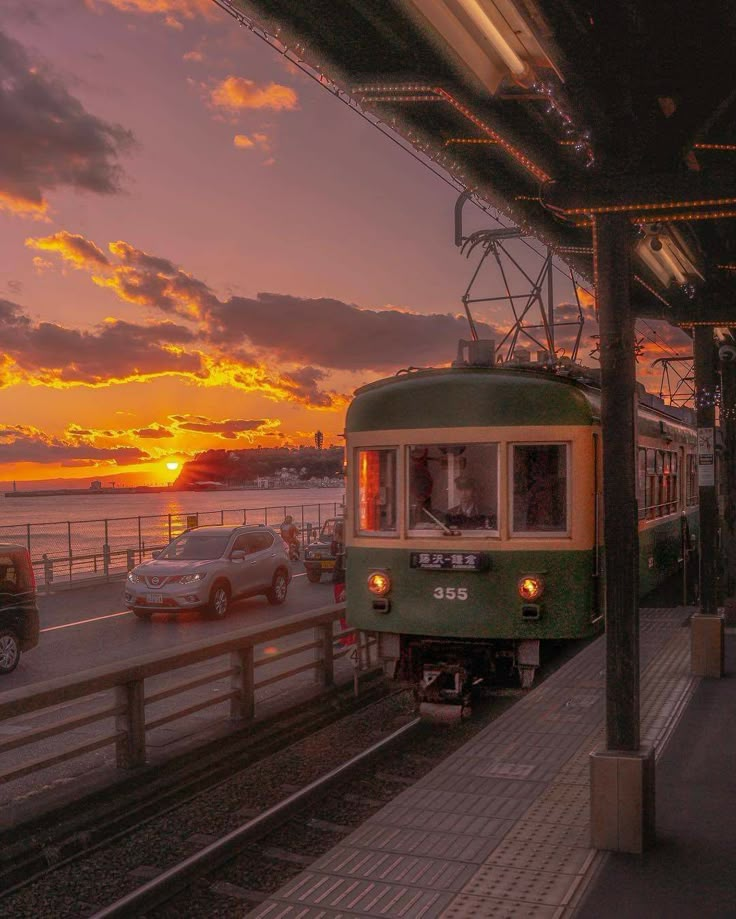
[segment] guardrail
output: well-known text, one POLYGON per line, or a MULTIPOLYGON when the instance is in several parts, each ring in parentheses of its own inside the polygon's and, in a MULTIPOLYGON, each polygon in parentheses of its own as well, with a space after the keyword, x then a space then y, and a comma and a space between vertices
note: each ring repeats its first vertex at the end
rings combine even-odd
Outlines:
POLYGON ((342 513, 343 503, 334 501, 303 505, 276 505, 257 508, 227 508, 209 511, 142 516, 0 525, 0 542, 12 542, 25 545, 31 554, 37 582, 41 587, 49 587, 62 581, 72 582, 90 578, 104 578, 122 574, 190 527, 212 524, 263 524, 277 528, 287 514, 291 514, 298 528, 302 545, 310 541, 326 519, 342 513))
POLYGON ((65 677, 0 694, 0 723, 34 714, 32 723, 12 725, 15 735, 0 742, 0 756, 74 732, 97 722, 110 721, 113 727, 90 739, 61 749, 47 750, 41 755, 0 768, 0 783, 6 783, 114 744, 116 766, 129 770, 144 765, 147 757, 147 732, 217 704, 229 703, 229 720, 251 722, 256 715, 256 691, 312 670, 326 689, 334 685, 334 662, 356 648, 353 691, 358 694, 359 672, 371 668, 371 649, 377 645, 376 635, 351 629, 335 632, 335 626, 344 614, 344 603, 289 617, 268 628, 252 627, 202 642, 183 645, 173 650, 136 657, 124 664, 94 668, 73 677, 65 677), (223 656, 230 657, 226 665, 147 694, 146 680, 223 656), (147 708, 229 677, 229 689, 185 704, 154 717, 147 717, 147 708), (255 646, 307 631, 313 632, 306 642, 255 660, 255 646), (258 678, 260 670, 312 650, 316 659, 258 678), (51 717, 61 705, 63 713, 61 720, 40 725, 39 712, 51 717), (113 696, 90 710, 91 698, 105 691, 113 696), (80 712, 70 714, 70 703, 79 703, 80 712), (345 642, 336 650, 335 641, 345 642))

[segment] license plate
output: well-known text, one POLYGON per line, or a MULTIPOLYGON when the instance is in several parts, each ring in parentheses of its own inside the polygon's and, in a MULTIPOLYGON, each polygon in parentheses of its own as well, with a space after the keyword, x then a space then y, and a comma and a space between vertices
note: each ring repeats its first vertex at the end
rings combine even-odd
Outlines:
POLYGON ((154 593, 148 593, 147 596, 147 604, 163 604, 163 595, 154 593))
POLYGON ((330 560, 326 561, 322 561, 320 564, 322 569, 326 569, 333 568, 335 563, 334 561, 330 560))

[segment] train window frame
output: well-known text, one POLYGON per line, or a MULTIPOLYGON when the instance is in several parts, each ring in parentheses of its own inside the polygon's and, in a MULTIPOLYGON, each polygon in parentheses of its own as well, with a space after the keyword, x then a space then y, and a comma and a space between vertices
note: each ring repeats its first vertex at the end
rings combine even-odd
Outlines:
POLYGON ((677 513, 680 507, 680 484, 681 466, 676 448, 666 448, 640 445, 638 449, 637 466, 637 483, 640 487, 641 461, 642 454, 645 455, 644 489, 638 488, 638 519, 644 521, 653 521, 677 513))
MULTIPOLYGON (((396 539, 400 537, 400 506, 398 489, 400 480, 400 449, 398 445, 371 444, 354 447, 354 460, 357 473, 355 479, 355 487, 353 499, 355 518, 355 537, 365 537, 388 538, 396 539), (362 487, 361 482, 361 466, 360 461, 361 453, 379 453, 393 456, 393 480, 388 497, 393 500, 383 501, 383 506, 392 506, 393 526, 385 529, 377 529, 361 528, 361 522, 364 515, 361 506, 362 487)), ((378 489, 388 487, 380 484, 378 489)))
MULTIPOLYGON (((460 441, 425 442, 405 444, 404 457, 405 464, 403 509, 405 514, 405 528, 407 538, 414 539, 435 538, 446 533, 447 529, 452 530, 453 537, 467 539, 499 537, 502 500, 501 486, 502 482, 502 443, 497 440, 476 440, 464 439, 460 441), (476 525, 464 527, 445 519, 449 509, 449 498, 447 510, 436 508, 436 517, 443 525, 418 527, 412 525, 412 487, 411 480, 413 459, 411 451, 435 449, 447 451, 448 465, 454 456, 459 456, 470 447, 495 448, 496 477, 487 477, 480 482, 484 508, 488 513, 479 514, 479 518, 487 518, 494 525, 476 525), (489 496, 487 491, 489 484, 495 488, 495 495, 489 496)), ((472 469, 466 473, 466 467, 459 464, 457 468, 447 475, 447 486, 449 495, 450 479, 466 474, 471 478, 479 478, 478 471, 472 469)), ((453 501, 458 497, 453 494, 453 501)))
POLYGON ((572 441, 547 441, 535 440, 533 441, 514 441, 509 443, 507 460, 508 468, 508 531, 510 539, 560 539, 569 538, 572 534, 572 486, 573 482, 572 471, 572 441), (515 500, 514 475, 515 468, 514 459, 514 451, 518 448, 563 446, 565 452, 565 477, 566 485, 565 508, 565 527, 557 529, 529 530, 516 529, 514 525, 515 500))

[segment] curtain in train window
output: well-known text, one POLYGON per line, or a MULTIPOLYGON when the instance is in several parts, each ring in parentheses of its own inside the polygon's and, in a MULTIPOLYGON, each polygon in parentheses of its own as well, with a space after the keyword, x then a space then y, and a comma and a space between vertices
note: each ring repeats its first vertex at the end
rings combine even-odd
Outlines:
POLYGON ((358 511, 357 516, 359 533, 395 533, 397 529, 396 512, 396 449, 360 449, 357 456, 357 488, 358 511))
POLYGON ((532 444, 513 446, 513 533, 567 532, 568 523, 567 446, 563 444, 532 444))

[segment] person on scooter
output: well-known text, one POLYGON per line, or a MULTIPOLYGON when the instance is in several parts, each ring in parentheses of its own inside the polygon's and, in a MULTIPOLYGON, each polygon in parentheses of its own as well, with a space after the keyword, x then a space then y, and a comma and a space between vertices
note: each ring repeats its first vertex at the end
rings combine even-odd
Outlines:
POLYGON ((287 515, 280 527, 280 535, 288 547, 290 560, 299 560, 299 552, 298 527, 294 524, 292 515, 287 515))

